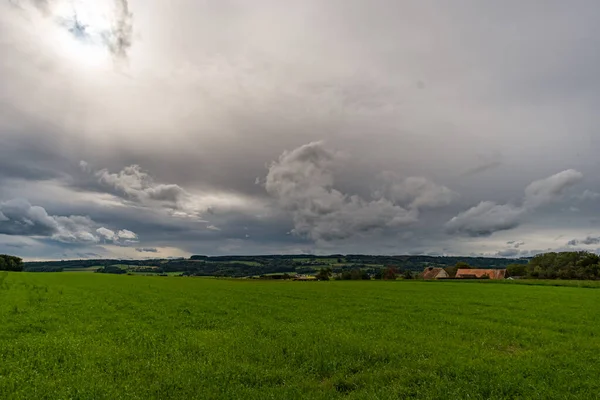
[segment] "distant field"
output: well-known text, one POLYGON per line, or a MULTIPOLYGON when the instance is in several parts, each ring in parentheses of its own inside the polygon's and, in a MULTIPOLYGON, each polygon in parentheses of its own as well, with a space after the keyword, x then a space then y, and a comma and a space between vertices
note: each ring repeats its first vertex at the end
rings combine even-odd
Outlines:
POLYGON ((84 267, 66 268, 65 267, 64 272, 94 272, 100 268, 102 267, 98 266, 93 266, 91 267, 84 267))
MULTIPOLYGON (((242 264, 252 266, 258 266, 262 265, 261 263, 254 261, 221 261, 217 263, 224 264, 242 264)), ((209 263, 214 263, 210 261, 209 261, 209 263)), ((218 262, 213 262, 216 263, 218 262)))
POLYGON ((573 287, 531 286, 520 284, 467 284, 460 282, 369 281, 317 282, 294 282, 50 273, 0 273, 0 398, 59 399, 397 399, 409 398, 442 399, 536 398, 596 399, 600 390, 600 291, 573 287))
POLYGON ((600 281, 582 280, 505 280, 499 282, 506 284, 515 284, 532 285, 555 286, 580 287, 581 288, 600 288, 600 281))
MULTIPOLYGON (((293 258, 292 260, 295 262, 311 262, 323 264, 331 264, 338 263, 338 258, 321 258, 317 259, 307 258, 293 258)), ((340 260, 344 260, 343 258, 340 260)))

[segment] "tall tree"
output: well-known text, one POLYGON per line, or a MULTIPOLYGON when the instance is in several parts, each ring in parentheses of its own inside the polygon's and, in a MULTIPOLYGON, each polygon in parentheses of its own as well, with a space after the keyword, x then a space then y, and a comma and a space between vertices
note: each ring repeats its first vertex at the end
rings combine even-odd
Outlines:
POLYGON ((0 270, 9 271, 23 271, 23 263, 21 258, 13 256, 7 255, 0 255, 0 270))
POLYGON ((325 267, 327 268, 323 268, 315 275, 318 280, 322 280, 325 281, 329 280, 332 274, 332 269, 329 267, 325 267))
POLYGON ((456 269, 471 269, 471 266, 467 263, 462 261, 460 261, 455 264, 456 269))
POLYGON ((384 271, 383 278, 386 280, 396 280, 397 275, 397 271, 396 267, 392 266, 388 266, 384 271))

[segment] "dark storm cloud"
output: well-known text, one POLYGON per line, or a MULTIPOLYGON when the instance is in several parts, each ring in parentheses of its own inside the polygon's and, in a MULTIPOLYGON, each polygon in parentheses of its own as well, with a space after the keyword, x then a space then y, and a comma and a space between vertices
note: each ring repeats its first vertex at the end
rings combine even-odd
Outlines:
POLYGON ((579 182, 583 179, 583 175, 581 172, 571 169, 556 174, 544 179, 538 180, 533 182, 525 188, 524 208, 536 208, 549 203, 553 201, 563 194, 565 190, 579 182))
POLYGON ((446 225, 447 228, 450 233, 463 233, 472 236, 488 236, 497 231, 513 229, 519 225, 525 212, 523 208, 509 204, 501 205, 488 201, 484 201, 466 211, 462 212, 450 220, 446 225))
POLYGON ((586 238, 582 239, 574 239, 570 240, 567 244, 568 246, 587 245, 589 245, 600 244, 600 237, 595 237, 587 236, 586 238))
POLYGON ((51 237, 61 241, 94 241, 94 237, 90 232, 93 223, 88 217, 78 216, 63 217, 59 216, 50 216, 43 207, 33 206, 26 200, 22 199, 15 199, 7 202, 0 203, 0 233, 11 235, 34 236, 42 236, 51 237))
POLYGON ((4 244, 4 246, 12 248, 15 248, 22 249, 28 246, 27 244, 17 243, 7 243, 9 244, 4 244))
POLYGON ((103 227, 99 227, 89 216, 71 215, 67 216, 49 215, 43 207, 31 205, 26 199, 15 199, 0 203, 0 234, 22 236, 45 237, 59 242, 88 244, 97 243, 103 239, 116 243, 122 239, 127 240, 138 238, 132 231, 121 230, 116 234, 103 227))
POLYGON ((96 258, 100 258, 103 256, 99 254, 92 252, 78 252, 80 253, 76 253, 76 255, 83 259, 96 258))
POLYGON ((381 176, 381 188, 376 191, 375 195, 389 199, 395 203, 410 209, 428 209, 448 206, 459 197, 458 193, 444 186, 435 183, 423 177, 409 177, 404 179, 393 173, 385 172, 381 176))
POLYGON ((490 160, 468 170, 461 175, 464 176, 470 176, 479 174, 484 172, 490 170, 500 167, 502 164, 502 162, 498 160, 490 160))
MULTIPOLYGON (((293 227, 287 219, 277 215, 255 215, 242 210, 235 210, 218 207, 210 214, 204 215, 202 220, 185 216, 173 216, 160 208, 147 206, 140 207, 134 204, 116 205, 92 204, 85 202, 66 205, 55 201, 52 206, 53 213, 62 213, 68 210, 75 213, 86 213, 101 226, 114 226, 116 221, 121 226, 139 234, 137 248, 152 247, 160 249, 164 247, 175 247, 191 253, 222 254, 227 251, 218 249, 226 242, 232 240, 240 240, 239 246, 246 252, 257 253, 257 249, 269 247, 274 251, 279 247, 283 248, 299 245, 306 246, 307 242, 291 235, 286 235, 293 227)), ((108 237, 119 232, 112 230, 108 237)))
POLYGON ((506 250, 502 250, 497 253, 497 256, 502 257, 510 258, 514 258, 520 255, 522 255, 521 254, 520 250, 516 249, 504 249, 506 250))
MULTIPOLYGON (((69 166, 70 162, 61 149, 56 141, 49 137, 40 135, 33 137, 20 130, 9 132, 3 129, 0 123, 0 181, 15 178, 29 180, 46 180, 60 177, 64 175, 69 166)), ((0 110, 0 121, 2 117, 6 118, 0 110)), ((50 136, 53 132, 48 132, 50 136)))
MULTIPOLYGON (((306 1, 293 4, 273 1, 207 3, 184 0, 178 2, 106 0, 82 1, 87 12, 99 4, 110 8, 107 25, 95 28, 82 12, 64 14, 71 26, 60 26, 53 17, 54 6, 68 1, 21 1, 19 8, 0 5, 0 203, 24 196, 51 216, 88 216, 95 224, 88 232, 100 240, 117 237, 124 227, 140 236, 125 256, 137 255, 135 249, 172 247, 190 252, 321 251, 411 252, 496 254, 515 236, 526 242, 518 250, 547 248, 559 232, 570 238, 584 238, 599 202, 597 170, 599 86, 595 77, 600 57, 589 51, 598 32, 596 4, 503 2, 501 6, 468 1, 460 4, 374 1, 306 1), (580 213, 562 213, 570 204, 555 204, 564 189, 582 178, 571 172, 534 185, 532 180, 573 167, 587 176, 579 195, 572 196, 580 213), (91 47, 58 40, 69 30, 90 42, 102 29, 101 46, 110 54, 108 66, 87 65, 91 47), (77 170, 81 158, 89 162, 88 170, 77 170), (328 146, 305 146, 323 139, 328 146), (112 60, 127 60, 115 70, 112 60)), ((43 250, 59 252, 65 244, 44 236, 43 250)), ((40 258, 42 245, 29 242, 28 253, 40 258)), ((69 255, 88 251, 64 247, 69 255)))
POLYGON ((586 189, 580 194, 574 197, 577 199, 581 201, 590 202, 595 202, 599 200, 600 200, 600 193, 598 193, 588 189, 586 189))
POLYGON ((325 148, 322 143, 314 142, 288 152, 284 152, 279 159, 271 165, 265 184, 266 190, 277 199, 283 208, 292 214, 294 221, 294 233, 307 236, 315 240, 336 240, 345 239, 364 232, 389 227, 406 225, 415 222, 418 217, 415 213, 396 205, 385 199, 367 201, 355 195, 347 195, 333 188, 334 181, 333 167, 337 157, 335 153, 325 148))
POLYGON ((392 174, 384 174, 382 187, 373 193, 374 200, 368 201, 357 195, 344 193, 334 188, 334 173, 342 163, 343 156, 329 149, 321 142, 313 142, 282 154, 277 161, 271 164, 266 180, 265 187, 268 193, 277 199, 278 203, 291 214, 294 221, 294 233, 319 241, 327 241, 347 239, 357 235, 384 229, 395 229, 418 222, 420 209, 441 207, 449 204, 457 197, 456 193, 446 187, 438 185, 422 177, 410 177, 402 179, 392 174))
POLYGON ((34 165, 23 160, 11 160, 3 157, 0 161, 0 181, 7 178, 17 178, 29 180, 44 180, 61 177, 61 172, 42 168, 38 165, 34 165))
POLYGON ((473 207, 459 214, 446 223, 447 230, 451 233, 460 233, 472 236, 488 236, 497 231, 508 230, 515 228, 520 225, 526 215, 537 208, 552 202, 561 196, 565 190, 581 181, 583 176, 580 172, 570 169, 561 172, 544 179, 534 181, 525 188, 525 195, 521 205, 505 204, 497 204, 491 201, 484 201, 473 207))
POLYGON ((158 251, 158 249, 154 248, 137 248, 135 249, 137 252, 146 253, 157 253, 158 251))

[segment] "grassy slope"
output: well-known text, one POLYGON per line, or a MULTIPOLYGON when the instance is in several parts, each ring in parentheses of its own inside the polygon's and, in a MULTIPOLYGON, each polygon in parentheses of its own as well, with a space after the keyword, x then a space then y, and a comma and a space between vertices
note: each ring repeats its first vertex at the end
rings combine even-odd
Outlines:
POLYGON ((508 279, 506 280, 482 280, 476 282, 482 283, 505 284, 535 285, 542 286, 565 286, 569 287, 590 288, 600 288, 600 281, 586 280, 551 280, 529 279, 524 279, 512 280, 508 279))
POLYGON ((11 273, 0 286, 0 398, 92 398, 96 399, 171 398, 315 399, 348 398, 357 399, 426 398, 595 398, 600 388, 600 335, 600 291, 566 287, 414 282, 272 282, 82 274, 47 274, 11 273))

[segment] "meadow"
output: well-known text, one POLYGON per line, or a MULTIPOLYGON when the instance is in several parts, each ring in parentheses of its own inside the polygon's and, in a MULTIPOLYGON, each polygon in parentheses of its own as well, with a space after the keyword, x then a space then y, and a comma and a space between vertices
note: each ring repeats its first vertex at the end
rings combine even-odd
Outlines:
POLYGON ((559 398, 598 398, 600 385, 600 290, 575 287, 533 286, 518 284, 483 284, 458 282, 380 281, 299 282, 139 276, 79 273, 0 273, 0 399, 368 399, 418 398, 422 399, 559 398))

